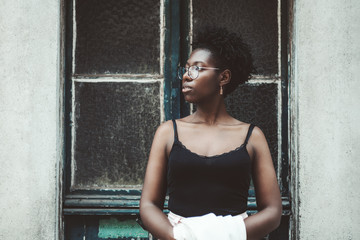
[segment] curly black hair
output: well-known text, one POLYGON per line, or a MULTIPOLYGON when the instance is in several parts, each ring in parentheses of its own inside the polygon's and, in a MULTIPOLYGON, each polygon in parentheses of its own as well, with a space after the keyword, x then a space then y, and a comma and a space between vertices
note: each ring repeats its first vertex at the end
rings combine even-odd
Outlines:
POLYGON ((231 72, 231 79, 229 83, 224 86, 224 97, 235 90, 239 84, 242 84, 248 81, 256 71, 253 64, 253 61, 249 46, 244 42, 239 34, 230 32, 226 28, 214 27, 207 27, 199 31, 193 44, 193 50, 200 48, 209 50, 212 54, 217 65, 221 70, 229 69, 231 72))

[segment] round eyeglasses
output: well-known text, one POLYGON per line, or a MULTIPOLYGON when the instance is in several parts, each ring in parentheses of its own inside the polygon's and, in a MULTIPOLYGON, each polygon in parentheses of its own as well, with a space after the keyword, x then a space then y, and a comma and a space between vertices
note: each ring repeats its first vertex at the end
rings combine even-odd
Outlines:
POLYGON ((179 80, 181 80, 183 79, 183 75, 187 72, 189 77, 193 80, 197 78, 199 75, 199 71, 202 70, 206 70, 210 69, 215 70, 219 70, 219 68, 207 67, 194 66, 186 67, 181 67, 179 66, 177 70, 177 76, 179 80))

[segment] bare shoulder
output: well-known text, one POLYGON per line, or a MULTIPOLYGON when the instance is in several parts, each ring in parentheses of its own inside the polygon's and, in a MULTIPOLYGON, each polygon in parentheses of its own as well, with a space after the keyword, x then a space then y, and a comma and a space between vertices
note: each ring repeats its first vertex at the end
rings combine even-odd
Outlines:
POLYGON ((157 129, 155 135, 154 140, 166 141, 166 142, 173 138, 174 137, 173 124, 171 120, 169 120, 167 121, 162 123, 157 129))
POLYGON ((271 157, 269 148, 268 143, 265 136, 263 132, 259 127, 255 126, 249 139, 248 143, 250 150, 251 148, 250 152, 252 152, 255 157, 255 159, 259 160, 264 159, 270 159, 270 163, 271 161, 271 157), (265 158, 263 157, 266 156, 265 158))
POLYGON ((265 136, 263 132, 258 126, 254 126, 253 132, 252 133, 253 137, 257 139, 258 138, 265 138, 265 136))
POLYGON ((267 143, 265 136, 263 132, 259 127, 256 126, 254 127, 249 139, 249 144, 256 146, 260 144, 260 145, 266 143, 267 143))
POLYGON ((173 125, 172 120, 167 120, 169 121, 164 122, 159 125, 157 129, 156 134, 162 134, 160 135, 167 134, 171 134, 173 130, 173 125))
POLYGON ((165 152, 169 153, 169 149, 170 150, 174 140, 174 135, 173 124, 171 120, 169 120, 159 125, 161 126, 159 126, 157 129, 155 134, 153 142, 153 146, 156 145, 164 149, 165 147, 165 152))

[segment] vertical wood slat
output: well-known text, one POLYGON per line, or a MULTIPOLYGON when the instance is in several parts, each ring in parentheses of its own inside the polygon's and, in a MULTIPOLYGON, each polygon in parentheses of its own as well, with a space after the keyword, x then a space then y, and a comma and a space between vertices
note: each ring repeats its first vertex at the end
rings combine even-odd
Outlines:
POLYGON ((180 89, 181 85, 179 81, 176 76, 177 67, 179 62, 180 54, 180 1, 175 1, 165 0, 164 4, 165 22, 165 52, 164 75, 165 79, 164 84, 164 98, 165 120, 167 120, 180 117, 180 89))
POLYGON ((281 121, 281 133, 282 137, 281 146, 281 170, 280 175, 282 186, 282 196, 289 196, 289 158, 289 137, 288 135, 289 131, 288 127, 289 119, 289 106, 288 102, 289 94, 288 96, 289 86, 289 71, 288 69, 290 65, 288 62, 288 39, 289 35, 288 18, 288 2, 285 0, 280 0, 279 4, 281 5, 281 43, 281 59, 280 57, 281 65, 281 91, 282 113, 280 121, 281 121))

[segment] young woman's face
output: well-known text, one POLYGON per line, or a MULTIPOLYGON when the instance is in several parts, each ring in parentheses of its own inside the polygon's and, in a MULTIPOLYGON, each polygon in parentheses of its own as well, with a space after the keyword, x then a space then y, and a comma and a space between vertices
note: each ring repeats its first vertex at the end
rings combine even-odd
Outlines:
MULTIPOLYGON (((187 71, 183 76, 182 83, 182 91, 184 95, 184 99, 188 102, 194 103, 198 103, 206 101, 219 94, 219 88, 220 90, 219 81, 219 71, 212 69, 204 69, 200 70, 197 78, 193 79, 190 78, 187 71)), ((210 51, 206 49, 195 49, 191 54, 186 64, 186 67, 194 66, 203 67, 209 67, 216 68, 214 60, 210 51)))

